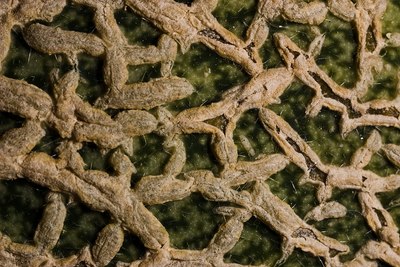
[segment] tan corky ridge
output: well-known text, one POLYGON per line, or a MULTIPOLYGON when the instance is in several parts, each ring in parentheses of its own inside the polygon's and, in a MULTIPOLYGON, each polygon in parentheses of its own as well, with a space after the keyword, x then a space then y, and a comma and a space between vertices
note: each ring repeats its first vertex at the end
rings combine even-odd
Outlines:
MULTIPOLYGON (((119 262, 116 266, 241 266, 224 262, 224 254, 231 250, 239 240, 245 223, 253 216, 283 237, 282 257, 276 264, 284 263, 295 247, 322 258, 326 266, 377 266, 377 260, 400 267, 400 243, 398 229, 392 217, 376 197, 376 193, 392 191, 400 187, 400 175, 380 176, 364 168, 379 151, 400 168, 400 147, 393 144, 383 144, 379 132, 373 130, 363 146, 355 152, 349 166, 324 165, 313 150, 287 122, 267 106, 280 102, 280 96, 296 78, 314 90, 316 94, 307 108, 307 115, 313 117, 324 107, 341 114, 341 132, 343 136, 361 126, 400 127, 400 98, 364 102, 360 101, 374 81, 373 73, 382 69, 381 51, 385 46, 400 47, 400 32, 382 36, 380 20, 386 8, 386 0, 335 0, 306 2, 299 0, 259 0, 256 14, 248 28, 246 40, 242 40, 222 26, 211 13, 217 5, 218 0, 194 0, 190 6, 170 0, 76 0, 72 2, 93 8, 96 34, 68 31, 42 24, 39 20, 49 21, 63 10, 66 2, 62 0, 0 0, 0 63, 7 56, 10 45, 12 27, 20 25, 25 40, 33 49, 49 54, 65 54, 72 69, 61 77, 56 69, 52 73, 52 95, 27 82, 0 76, 0 111, 10 112, 27 119, 22 127, 9 130, 0 139, 0 180, 26 179, 51 190, 42 219, 36 229, 33 245, 15 243, 3 234, 0 240, 0 266, 105 266, 112 260, 123 244, 125 230, 137 236, 148 250, 144 258, 130 263, 119 262), (345 88, 333 81, 314 61, 324 43, 324 36, 315 27, 315 38, 305 52, 283 33, 274 34, 275 45, 286 65, 264 70, 258 51, 269 35, 268 24, 281 15, 287 21, 317 26, 324 21, 328 12, 355 25, 357 29, 357 81, 354 88, 345 88), (240 66, 252 77, 249 82, 226 91, 221 100, 206 106, 194 107, 173 115, 163 105, 193 94, 194 88, 186 79, 172 75, 171 70, 178 51, 185 53, 193 43, 201 43, 240 66), (232 206, 221 207, 216 211, 228 218, 219 228, 207 247, 202 250, 183 250, 170 247, 169 233, 161 223, 145 206, 183 199, 194 192, 200 192, 206 200, 232 203, 232 206), (330 199, 333 188, 357 190, 363 216, 378 239, 368 241, 351 261, 341 262, 339 256, 349 252, 348 246, 323 234, 307 222, 346 216, 346 207, 330 199), (95 244, 70 257, 57 259, 51 252, 59 238, 66 218, 65 193, 96 211, 108 211, 114 221, 99 232, 95 244), (291 162, 303 169, 302 182, 316 185, 319 204, 303 218, 299 217, 288 204, 273 194, 265 182, 269 177, 285 168, 291 162), (281 148, 284 154, 261 155, 254 161, 239 161, 233 134, 240 116, 249 109, 258 109, 258 116, 266 130, 281 148), (131 189, 131 176, 136 170, 128 155, 132 154, 132 138, 152 132, 164 137, 163 147, 172 154, 161 175, 144 177, 131 189), (79 97, 76 92, 80 76, 77 70, 79 52, 104 59, 104 81, 108 90, 93 106, 79 97), (114 11, 127 6, 164 32, 156 46, 129 45, 114 17, 114 11), (217 176, 207 169, 181 173, 187 157, 181 134, 202 133, 210 135, 212 148, 221 170, 217 176), (113 175, 97 170, 85 170, 85 164, 79 152, 83 142, 93 142, 104 151, 114 150, 110 160, 114 171, 113 175), (145 83, 128 84, 128 65, 161 63, 161 77, 145 83), (55 157, 32 150, 45 134, 45 127, 54 128, 63 139, 55 157), (205 122, 218 117, 225 119, 221 129, 205 122), (239 191, 233 188, 253 181, 251 189, 239 191), (109 108, 122 110, 113 118, 104 111, 109 108), (374 47, 367 46, 367 36, 372 32, 374 47), (146 110, 157 108, 157 114, 153 115, 146 110)), ((248 140, 243 136, 241 141, 250 154, 255 154, 248 140)))

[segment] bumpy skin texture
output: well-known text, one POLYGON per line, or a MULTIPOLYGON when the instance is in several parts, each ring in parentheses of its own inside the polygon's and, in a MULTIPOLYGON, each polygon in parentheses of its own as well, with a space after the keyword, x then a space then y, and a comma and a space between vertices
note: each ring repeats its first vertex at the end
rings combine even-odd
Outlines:
MULTIPOLYGON (((381 50, 387 46, 399 46, 399 33, 390 33, 383 37, 380 20, 386 8, 386 0, 337 0, 304 2, 297 0, 259 0, 256 13, 244 41, 222 26, 211 13, 217 5, 218 0, 195 0, 190 6, 170 0, 120 0, 73 0, 78 4, 85 5, 94 10, 95 33, 80 33, 43 25, 39 20, 51 20, 66 5, 65 1, 19 1, 0 2, 0 62, 4 61, 10 46, 10 33, 14 25, 21 25, 26 43, 38 51, 49 54, 64 54, 72 68, 62 76, 54 75, 51 95, 27 82, 0 76, 0 111, 13 113, 26 119, 23 127, 10 130, 0 137, 0 180, 26 179, 50 190, 42 218, 37 227, 32 245, 15 243, 4 235, 0 236, 0 266, 105 266, 115 257, 123 243, 125 231, 138 236, 147 250, 145 258, 129 263, 118 262, 118 266, 237 266, 224 261, 224 255, 232 249, 240 238, 244 224, 253 216, 283 237, 282 257, 276 264, 283 263, 295 248, 319 257, 329 266, 376 266, 378 260, 400 267, 400 244, 397 226, 388 211, 384 209, 376 194, 400 188, 400 176, 396 174, 384 177, 365 169, 373 155, 381 152, 396 166, 400 167, 400 149, 398 145, 383 143, 378 131, 372 131, 365 144, 354 153, 349 166, 325 165, 305 140, 281 117, 270 109, 269 105, 279 102, 284 92, 296 78, 316 92, 306 111, 308 116, 317 116, 323 107, 339 113, 342 136, 362 126, 400 127, 400 98, 364 102, 360 100, 374 81, 373 71, 379 71, 381 50), (357 60, 358 76, 354 88, 345 88, 334 81, 316 64, 315 59, 324 44, 324 36, 316 31, 308 51, 304 51, 286 35, 278 33, 273 36, 276 47, 286 65, 264 70, 258 50, 269 35, 269 23, 278 17, 301 24, 318 25, 324 21, 328 12, 356 26, 358 42, 357 60), (223 57, 241 66, 252 77, 247 83, 227 90, 219 101, 172 114, 164 105, 195 93, 194 87, 186 79, 170 74, 178 49, 184 54, 194 43, 202 43, 223 57), (233 204, 216 210, 227 219, 218 229, 208 246, 202 250, 182 250, 171 247, 168 231, 145 205, 154 205, 182 199, 197 191, 206 199, 233 204), (346 207, 330 199, 334 188, 356 190, 363 216, 378 239, 366 243, 351 261, 341 262, 339 256, 349 252, 349 247, 317 230, 310 222, 346 216, 346 207), (68 258, 55 258, 51 252, 61 234, 67 210, 63 194, 72 197, 94 210, 110 213, 114 221, 100 231, 94 245, 68 258), (266 181, 272 175, 284 169, 290 162, 303 170, 302 182, 314 185, 317 189, 317 198, 320 203, 303 218, 299 217, 289 205, 272 193, 266 181), (259 121, 281 149, 282 153, 259 155, 252 161, 240 161, 232 134, 241 115, 251 109, 257 109, 259 121), (171 155, 161 175, 145 175, 131 188, 131 178, 136 170, 129 157, 132 153, 132 137, 155 133, 164 138, 163 149, 171 155), (83 52, 103 59, 104 79, 108 91, 92 105, 82 100, 76 93, 80 75, 76 67, 80 63, 76 55, 83 52), (130 45, 117 25, 113 12, 127 6, 163 32, 157 46, 130 45), (180 136, 195 133, 210 134, 212 150, 220 167, 219 173, 203 170, 184 171, 186 151, 180 136), (84 141, 94 143, 104 151, 111 153, 112 174, 103 171, 87 170, 79 152, 84 141), (148 82, 128 84, 128 66, 161 63, 161 76, 148 82), (32 150, 44 135, 47 128, 55 130, 63 139, 53 156, 32 150), (225 124, 218 127, 206 121, 223 116, 225 124), (373 34, 374 46, 367 46, 367 34, 373 34), (111 116, 105 111, 110 108, 117 109, 118 114, 111 116), (252 184, 245 190, 234 189, 245 184, 252 184)), ((246 136, 241 136, 240 141, 251 157, 256 153, 246 136)))

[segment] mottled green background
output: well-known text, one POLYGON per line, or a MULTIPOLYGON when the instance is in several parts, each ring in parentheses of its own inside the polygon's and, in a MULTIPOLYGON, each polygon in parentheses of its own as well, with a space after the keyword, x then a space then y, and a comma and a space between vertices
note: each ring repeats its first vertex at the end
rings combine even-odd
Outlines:
MULTIPOLYGON (((364 142, 373 128, 379 129, 384 143, 400 144, 400 132, 394 128, 360 127, 344 138, 339 134, 339 114, 325 109, 312 119, 305 116, 305 108, 315 93, 309 88, 298 82, 294 82, 281 97, 281 104, 269 107, 284 118, 316 152, 325 164, 348 165, 351 156, 364 142)), ((168 104, 167 108, 174 113, 192 107, 208 104, 219 100, 223 92, 234 86, 247 82, 250 78, 239 66, 219 56, 203 45, 194 44, 187 53, 178 55, 173 70, 173 74, 188 79, 196 89, 190 97, 168 104)), ((205 248, 224 218, 212 212, 216 207, 227 204, 206 201, 197 193, 182 200, 148 207, 169 231, 172 246, 177 248, 200 249, 205 248)), ((31 243, 35 229, 45 205, 45 197, 48 190, 21 179, 17 181, 0 181, 0 231, 9 235, 14 242, 31 243)), ((326 38, 321 54, 317 58, 317 64, 338 83, 348 87, 353 86, 356 80, 356 33, 353 25, 329 15, 319 28, 326 38)), ((48 74, 52 69, 69 70, 65 58, 60 55, 44 55, 32 49, 24 42, 19 27, 14 27, 12 34, 12 42, 10 52, 4 63, 2 74, 8 77, 26 80, 51 94, 51 87, 48 74)), ((370 230, 361 214, 355 190, 335 190, 333 198, 348 208, 347 216, 339 219, 330 219, 313 224, 320 231, 349 245, 353 251, 342 258, 348 261, 367 240, 376 238, 370 230)), ((253 217, 245 226, 240 241, 225 257, 226 261, 244 264, 274 264, 280 256, 281 237, 253 217)), ((71 202, 68 206, 68 213, 61 239, 53 251, 57 256, 67 256, 75 253, 87 244, 93 244, 97 234, 111 219, 108 214, 92 211, 83 205, 71 202)), ((316 205, 315 190, 312 186, 297 184, 302 173, 295 165, 290 165, 267 181, 273 193, 288 203, 301 218, 316 205)), ((242 115, 233 136, 238 147, 240 160, 252 160, 259 155, 280 152, 279 148, 258 121, 256 110, 250 110, 242 115), (250 157, 239 141, 240 134, 246 136, 255 149, 256 155, 250 157)), ((134 139, 134 155, 132 159, 138 171, 132 178, 133 185, 144 175, 160 174, 169 157, 162 147, 163 139, 155 134, 149 134, 134 139)), ((305 50, 314 37, 310 27, 285 21, 280 18, 270 24, 270 36, 260 50, 265 69, 280 66, 282 62, 273 44, 272 33, 283 32, 305 50)), ((221 24, 242 38, 256 11, 257 2, 253 0, 221 0, 213 13, 221 24)), ((385 63, 384 71, 376 76, 376 81, 365 97, 364 101, 377 98, 392 99, 396 96, 397 73, 400 62, 399 48, 386 48, 381 52, 385 63)), ((79 68, 81 79, 77 92, 85 100, 91 103, 106 91, 102 78, 102 60, 82 54, 79 58, 79 68)), ((162 33, 128 9, 116 11, 115 16, 121 29, 131 44, 154 45, 162 33)), ((188 158, 183 170, 210 169, 217 174, 219 167, 212 155, 210 147, 210 136, 201 134, 183 135, 188 158)), ((70 3, 50 24, 64 29, 95 33, 92 9, 70 3)), ((139 239, 126 232, 124 245, 110 266, 114 265, 117 260, 131 261, 144 255, 145 250, 139 239)), ((102 156, 94 144, 85 144, 80 152, 90 169, 108 170, 107 156, 102 156)), ((400 5, 398 1, 390 0, 383 21, 383 34, 400 30, 400 5)), ((129 83, 146 81, 159 76, 159 65, 129 66, 129 83)), ((296 249, 283 266, 324 266, 321 260, 296 249)), ((384 205, 400 226, 400 198, 397 191, 378 195, 384 205)), ((387 175, 399 171, 383 157, 377 153, 367 168, 381 175, 387 175)), ((54 150, 61 140, 56 132, 47 128, 47 134, 34 149, 41 151, 54 155, 54 150)), ((0 115, 0 134, 23 123, 25 119, 3 112, 0 115)), ((178 1, 187 4, 192 1, 178 1)))

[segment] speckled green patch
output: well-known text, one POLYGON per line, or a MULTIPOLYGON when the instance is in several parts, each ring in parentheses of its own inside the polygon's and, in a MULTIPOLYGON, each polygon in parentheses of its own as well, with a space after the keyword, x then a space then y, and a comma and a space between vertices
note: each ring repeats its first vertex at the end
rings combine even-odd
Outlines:
POLYGON ((234 132, 234 140, 237 147, 238 151, 239 160, 254 160, 257 156, 262 155, 266 155, 281 152, 279 147, 265 130, 258 118, 258 110, 249 110, 241 115, 236 128, 234 132), (245 136, 249 141, 255 153, 254 157, 248 154, 246 150, 240 140, 241 135, 245 136))
POLYGON ((78 67, 80 76, 79 84, 75 92, 84 100, 90 103, 90 104, 94 104, 95 100, 99 97, 105 94, 108 89, 104 83, 103 76, 103 61, 99 58, 92 57, 85 54, 80 54, 78 57, 79 63, 78 67))
POLYGON ((83 5, 77 4, 71 1, 63 10, 62 12, 53 19, 51 23, 47 23, 47 24, 67 30, 84 32, 89 33, 95 32, 96 29, 93 18, 94 17, 94 13, 92 9, 83 5))
POLYGON ((169 158, 169 154, 164 150, 162 144, 164 140, 161 136, 154 134, 148 134, 140 137, 134 138, 133 145, 134 150, 134 154, 131 159, 135 166, 137 170, 135 176, 138 179, 143 176, 150 175, 157 175, 162 173, 163 169, 169 158))
POLYGON ((168 108, 174 112, 180 111, 192 107, 206 105, 219 100, 223 92, 230 88, 244 83, 249 79, 248 75, 237 65, 226 59, 219 56, 214 52, 203 45, 198 44, 194 44, 189 51, 178 56, 174 64, 173 75, 186 78, 195 88, 195 92, 188 97, 168 104, 168 108))
POLYGON ((139 45, 143 46, 144 45, 156 45, 157 42, 161 34, 161 32, 154 27, 147 21, 137 15, 128 8, 119 10, 115 13, 115 17, 119 27, 126 38, 130 44, 139 45))
POLYGON ((0 136, 7 131, 14 128, 18 128, 22 126, 25 120, 25 119, 11 113, 5 112, 0 112, 0 136))
POLYGON ((93 211, 81 204, 74 203, 67 207, 67 216, 64 225, 63 231, 59 240, 53 251, 58 256, 69 256, 75 254, 89 244, 93 244, 97 237, 97 235, 106 224, 110 222, 109 215, 102 213, 93 211))
MULTIPOLYGON (((287 121, 317 154, 323 163, 341 166, 349 165, 351 157, 365 142, 374 129, 378 130, 384 143, 400 144, 400 133, 398 129, 382 127, 360 127, 343 137, 340 133, 340 114, 324 108, 315 118, 308 117, 304 111, 316 93, 296 79, 280 98, 282 103, 267 106, 287 121)), ((195 87, 195 93, 185 98, 165 105, 174 115, 185 109, 206 105, 220 100, 223 93, 231 88, 248 82, 251 77, 238 65, 214 52, 203 44, 193 44, 186 53, 179 51, 171 74, 187 79, 195 87)), ((215 213, 215 208, 227 204, 207 201, 197 192, 184 199, 147 207, 168 230, 172 247, 186 249, 204 249, 226 218, 215 213)), ((23 181, 0 181, 0 231, 9 236, 15 242, 30 243, 44 207, 47 190, 23 181)), ((352 24, 335 17, 331 13, 317 29, 326 36, 321 52, 316 58, 317 65, 337 83, 347 88, 353 88, 357 80, 357 32, 352 24)), ((50 71, 59 69, 61 75, 73 67, 66 65, 66 58, 61 55, 45 55, 29 47, 23 39, 20 27, 14 27, 10 51, 4 62, 1 74, 8 77, 26 81, 51 94, 50 71)), ((361 214, 356 191, 335 189, 331 199, 339 202, 347 208, 346 217, 309 223, 325 234, 351 247, 350 253, 340 258, 349 261, 367 240, 377 240, 361 214)), ((240 240, 224 258, 225 262, 273 265, 281 256, 281 237, 254 217, 245 223, 240 240)), ((108 214, 93 211, 83 205, 75 203, 68 205, 68 214, 60 240, 53 250, 56 256, 66 256, 74 254, 88 244, 93 244, 98 232, 111 220, 108 214)), ((286 168, 269 178, 267 183, 274 194, 291 206, 295 213, 301 218, 318 204, 315 195, 316 188, 309 184, 299 185, 303 172, 291 163, 286 168)), ((241 115, 234 133, 234 141, 238 149, 239 161, 251 161, 264 154, 282 153, 280 149, 258 120, 258 110, 250 110, 241 115), (255 156, 250 156, 238 138, 242 135, 248 138, 255 151, 255 156)), ((146 175, 160 175, 171 155, 163 147, 164 137, 152 133, 133 138, 133 154, 130 158, 138 171, 132 177, 132 186, 146 175)), ((280 15, 276 20, 269 22, 269 37, 259 50, 264 69, 285 66, 274 44, 274 33, 284 33, 303 50, 307 51, 317 32, 315 27, 286 21, 280 15)), ((363 102, 379 99, 393 100, 397 97, 399 88, 400 48, 387 47, 382 50, 383 68, 381 73, 375 75, 374 83, 363 98, 363 102)), ((212 13, 222 25, 243 40, 257 8, 257 1, 219 0, 217 8, 212 13)), ((103 58, 78 54, 80 81, 76 92, 83 100, 92 104, 108 90, 103 81, 103 58)), ((181 136, 188 157, 182 172, 201 169, 211 170, 217 176, 222 169, 212 152, 210 134, 186 134, 181 136)), ((130 45, 156 45, 162 32, 129 9, 119 9, 114 14, 119 27, 130 45)), ((70 30, 97 34, 93 20, 93 10, 82 5, 71 3, 48 25, 70 30)), ((79 152, 86 163, 86 169, 110 171, 109 154, 103 154, 94 143, 86 143, 79 152)), ((118 260, 127 262, 143 258, 145 249, 138 238, 129 233, 125 233, 125 241, 120 251, 109 266, 114 266, 118 260)), ((128 66, 129 76, 127 83, 146 82, 160 77, 160 64, 128 66)), ((379 150, 364 169, 372 171, 381 176, 386 176, 398 173, 398 169, 379 150)), ((400 2, 391 0, 382 21, 383 33, 398 32, 400 28, 400 2)), ((392 192, 378 193, 379 199, 392 216, 396 224, 400 226, 400 202, 399 189, 392 192)), ((321 259, 296 249, 283 266, 325 266, 321 259)), ((54 130, 46 129, 46 134, 33 150, 56 156, 55 148, 60 144, 61 138, 54 130)), ((0 136, 8 130, 22 125, 26 119, 4 112, 0 112, 0 136)), ((251 189, 252 183, 238 187, 238 191, 251 189)), ((192 0, 175 0, 190 7, 192 0)), ((207 122, 217 125, 221 117, 207 122)), ((110 114, 119 112, 110 110, 110 114)))
POLYGON ((156 216, 165 227, 170 235, 171 245, 176 248, 185 249, 201 249, 206 247, 214 235, 219 225, 223 221, 223 217, 214 212, 214 209, 222 205, 218 203, 207 201, 199 194, 195 193, 181 200, 148 207, 151 212, 156 216))
POLYGON ((392 164, 388 159, 379 154, 374 154, 370 162, 365 168, 366 170, 370 170, 374 172, 383 177, 390 176, 388 175, 396 174, 398 171, 397 167, 392 164))
POLYGON ((373 232, 371 231, 361 213, 361 208, 358 202, 357 192, 350 190, 339 190, 335 189, 332 195, 332 199, 344 205, 347 209, 346 216, 336 219, 328 219, 314 224, 315 227, 327 236, 332 237, 349 246, 351 251, 347 254, 341 256, 341 260, 349 260, 353 259, 355 254, 368 240, 376 238, 373 232))
POLYGON ((316 198, 316 188, 309 184, 300 184, 299 181, 303 174, 301 170, 296 166, 291 164, 280 172, 270 177, 267 181, 271 191, 273 193, 288 204, 295 212, 300 218, 304 218, 307 212, 308 212, 314 207, 319 204, 316 198))
POLYGON ((184 142, 187 155, 187 159, 184 167, 183 172, 187 172, 192 170, 203 169, 207 169, 211 170, 216 174, 218 173, 219 167, 218 163, 213 155, 210 145, 211 139, 210 135, 202 134, 191 134, 184 136, 183 141, 184 142))
POLYGON ((398 226, 400 223, 400 189, 398 189, 391 192, 379 193, 377 196, 381 202, 383 207, 389 212, 391 216, 393 216, 394 221, 398 226))
POLYGON ((400 11, 400 4, 398 1, 394 0, 388 0, 387 2, 387 6, 386 11, 383 17, 382 22, 383 32, 384 34, 390 32, 396 32, 399 30, 400 24, 400 20, 396 19, 400 11))
POLYGON ((128 66, 129 77, 128 78, 127 84, 145 82, 151 81, 149 80, 160 77, 160 66, 159 64, 155 65, 150 65, 146 64, 144 65, 134 65, 128 66))
POLYGON ((244 224, 244 228, 241 236, 238 242, 232 250, 225 254, 224 261, 227 262, 233 262, 243 264, 247 264, 258 265, 263 264, 272 265, 280 258, 281 254, 280 247, 281 249, 281 237, 275 233, 255 218, 252 218, 244 224))
POLYGON ((357 68, 356 53, 357 49, 356 40, 356 35, 355 30, 351 23, 339 19, 329 14, 326 19, 319 27, 321 33, 325 35, 325 39, 321 53, 316 57, 316 62, 320 68, 324 71, 338 84, 351 89, 354 86, 357 79, 357 68))
POLYGON ((45 202, 46 194, 49 190, 30 183, 26 181, 0 181, 0 205, 1 209, 0 216, 0 231, 10 237, 12 241, 23 243, 32 243, 37 223, 38 223, 41 218, 45 202))
POLYGON ((50 129, 46 129, 46 134, 33 149, 33 151, 42 152, 46 153, 52 156, 57 156, 56 149, 60 144, 62 140, 62 139, 59 135, 55 130, 48 128, 50 129))
POLYGON ((123 244, 120 250, 116 256, 110 263, 108 266, 115 266, 118 261, 129 262, 143 258, 145 254, 145 248, 139 239, 135 236, 131 234, 127 233, 125 233, 124 243, 123 244))
POLYGON ((299 266, 303 267, 310 266, 321 267, 325 267, 325 265, 322 259, 321 258, 312 256, 310 253, 303 252, 302 250, 296 249, 295 249, 293 253, 289 257, 286 262, 281 266, 286 267, 295 267, 299 266))
POLYGON ((85 169, 88 170, 97 170, 110 171, 109 168, 109 154, 111 153, 102 153, 97 146, 93 143, 84 143, 81 149, 78 151, 85 163, 86 164, 85 169))
POLYGON ((257 5, 257 0, 242 1, 220 0, 216 8, 213 12, 213 14, 216 18, 224 27, 238 36, 245 39, 247 29, 251 22, 256 11, 257 5))
POLYGON ((5 76, 11 78, 23 80, 40 88, 51 94, 51 86, 49 73, 55 69, 60 69, 61 73, 60 74, 68 68, 64 61, 64 57, 60 55, 48 55, 38 52, 27 45, 22 36, 22 34, 19 28, 15 27, 15 28, 11 35, 12 41, 9 53, 3 63, 3 67, 0 73, 5 76))
POLYGON ((295 82, 281 97, 281 104, 276 104, 269 107, 285 119, 319 156, 323 163, 339 165, 348 165, 352 155, 361 145, 363 145, 371 130, 369 127, 359 128, 353 131, 343 138, 339 130, 340 117, 336 113, 323 108, 321 112, 314 118, 307 116, 305 112, 306 108, 313 96, 313 92, 306 86, 295 82))

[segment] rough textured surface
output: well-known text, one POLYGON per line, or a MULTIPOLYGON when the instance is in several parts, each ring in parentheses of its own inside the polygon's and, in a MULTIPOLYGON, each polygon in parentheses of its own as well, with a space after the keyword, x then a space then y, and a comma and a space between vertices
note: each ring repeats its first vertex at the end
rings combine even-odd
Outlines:
MULTIPOLYGON (((291 264, 291 257, 301 251, 318 258, 326 266, 377 266, 381 262, 400 267, 400 240, 398 232, 398 217, 393 217, 389 209, 396 206, 395 192, 400 186, 400 177, 397 173, 400 163, 399 133, 400 121, 399 83, 396 65, 390 63, 398 54, 395 49, 400 46, 400 35, 384 16, 400 6, 385 0, 330 0, 326 1, 276 0, 260 0, 254 3, 253 17, 244 12, 242 19, 249 25, 223 26, 220 8, 235 9, 223 0, 174 1, 170 0, 121 0, 19 1, 0 2, 0 109, 5 126, 0 137, 0 179, 14 184, 23 179, 48 190, 41 217, 29 242, 14 240, 4 233, 0 234, 0 266, 105 266, 109 264, 120 266, 233 266, 254 264, 234 258, 252 255, 242 243, 246 236, 256 238, 248 228, 255 225, 267 227, 272 245, 260 242, 256 251, 270 246, 275 255, 261 263, 268 265, 291 264), (50 82, 47 88, 10 74, 6 63, 11 52, 12 32, 18 30, 30 50, 40 51, 43 56, 55 55, 58 63, 45 74, 50 82), (57 252, 67 230, 73 203, 108 216, 108 221, 97 220, 95 239, 68 256, 57 252), (325 42, 331 43, 335 25, 348 25, 353 25, 356 48, 344 45, 344 55, 354 49, 355 81, 336 81, 348 75, 330 67, 325 42), (200 205, 201 201, 219 205, 204 204, 203 217, 188 219, 201 224, 197 231, 210 238, 205 244, 184 247, 172 234, 181 230, 169 220, 167 214, 177 218, 183 206, 200 205), (120 15, 134 12, 159 30, 155 44, 130 43, 129 30, 120 26, 130 19, 120 15), (88 8, 94 15, 88 17, 87 31, 60 28, 50 22, 59 14, 74 5, 88 8), (230 64, 213 64, 220 76, 218 80, 199 55, 192 74, 185 73, 185 57, 195 57, 206 47, 230 64), (99 73, 92 74, 106 90, 90 95, 90 88, 97 88, 87 80, 84 55, 102 60, 99 73), (318 146, 328 147, 334 139, 350 144, 355 135, 357 140, 353 150, 342 152, 350 158, 336 165, 335 154, 340 148, 324 153, 318 146), (339 236, 347 231, 329 232, 344 220, 346 225, 364 221, 350 238, 362 235, 363 226, 373 233, 348 243, 339 236), (119 257, 131 236, 136 236, 146 252, 132 259, 119 257), (395 74, 385 88, 393 97, 371 97, 371 90, 388 74, 395 74), (135 76, 142 66, 159 65, 159 74, 149 78, 135 76), (353 197, 350 205, 337 198, 337 192, 352 191, 353 197), (299 83, 306 91, 305 100, 295 100, 299 83), (282 180, 280 175, 285 172, 300 173, 298 181, 288 175, 282 180), (19 122, 8 126, 5 117, 21 117, 19 122), (147 142, 158 146, 147 159, 147 142), (323 136, 317 127, 322 124, 332 136, 323 136), (291 29, 308 37, 301 39, 290 33, 291 29), (208 218, 210 210, 224 219, 208 218), (104 162, 89 160, 96 153, 104 162), (216 93, 209 89, 220 86, 224 92, 216 93), (234 84, 229 84, 227 74, 233 74, 234 84), (347 216, 357 209, 361 210, 357 216, 347 216), (293 109, 283 109, 290 101, 293 109), (297 122, 300 112, 304 118, 302 122, 297 122), (90 162, 104 166, 93 168, 90 162), (198 89, 203 85, 206 95, 198 89), (330 162, 325 156, 332 153, 330 162)), ((337 62, 348 62, 337 55, 337 62)))

